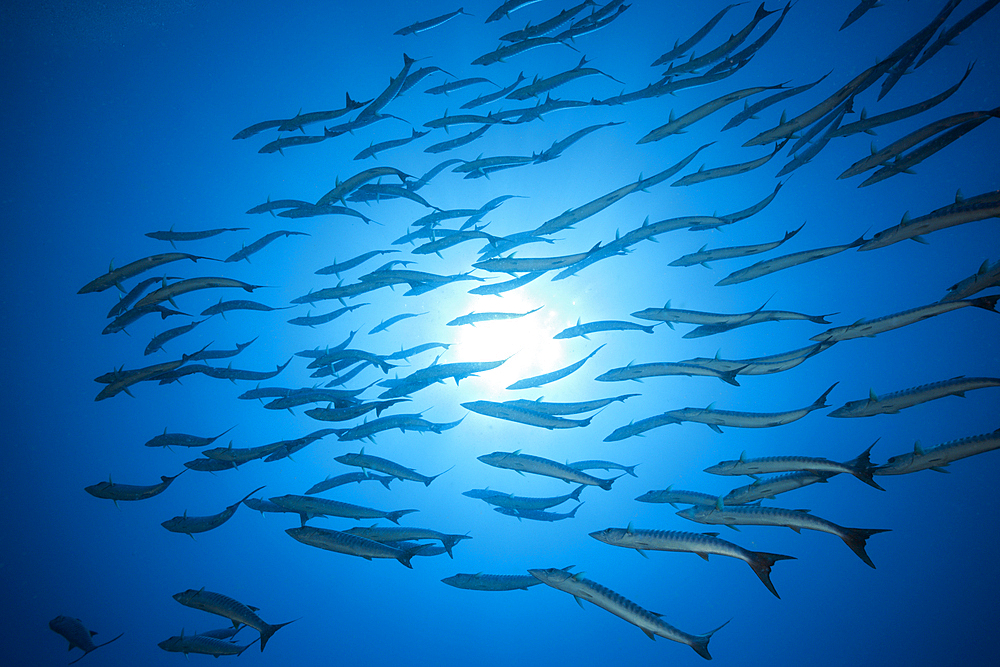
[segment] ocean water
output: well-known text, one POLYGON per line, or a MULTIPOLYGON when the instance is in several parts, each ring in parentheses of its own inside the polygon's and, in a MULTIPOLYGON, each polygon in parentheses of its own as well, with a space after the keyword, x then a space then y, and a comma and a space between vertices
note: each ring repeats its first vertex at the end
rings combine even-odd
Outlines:
MULTIPOLYGON (((670 486, 719 495, 750 481, 702 473, 710 464, 740 456, 808 455, 846 462, 874 443, 872 461, 1000 428, 1000 388, 987 388, 866 419, 829 419, 832 407, 961 375, 1000 377, 996 313, 968 307, 869 338, 843 341, 783 373, 738 377, 738 388, 711 377, 652 377, 640 383, 602 383, 595 376, 624 365, 715 356, 743 360, 803 348, 826 329, 930 304, 1000 251, 996 219, 972 222, 869 252, 845 252, 735 286, 714 286, 731 272, 772 256, 851 242, 935 209, 1000 187, 1000 121, 992 118, 914 168, 869 187, 836 176, 867 153, 939 118, 1000 105, 1000 11, 991 11, 876 102, 880 82, 858 95, 845 122, 915 104, 947 90, 976 62, 959 91, 934 108, 866 134, 838 138, 789 177, 776 178, 790 147, 757 170, 684 188, 670 183, 699 169, 756 160, 774 146, 741 147, 751 137, 821 102, 930 23, 944 0, 889 0, 840 32, 856 1, 797 2, 751 62, 730 77, 669 96, 559 110, 531 122, 497 125, 471 144, 435 155, 423 149, 479 127, 439 129, 372 159, 352 159, 372 143, 403 138, 482 93, 572 69, 582 58, 605 74, 582 77, 552 92, 558 100, 604 100, 656 83, 667 67, 649 64, 700 28, 725 4, 636 1, 601 30, 483 67, 469 63, 499 46, 498 36, 553 17, 572 3, 543 0, 488 24, 494 2, 466 1, 464 14, 419 35, 394 36, 397 29, 457 9, 457 3, 45 2, 4 10, 5 104, 4 418, 3 617, 6 665, 62 665, 81 655, 45 626, 56 615, 79 617, 100 642, 125 634, 83 664, 169 665, 183 659, 156 646, 166 638, 224 627, 227 620, 177 604, 172 594, 203 587, 255 606, 267 623, 295 622, 233 661, 264 665, 418 661, 437 665, 702 663, 690 648, 662 638, 653 642, 620 618, 544 585, 507 593, 458 590, 439 581, 457 573, 525 574, 527 569, 572 567, 691 634, 717 630, 709 649, 719 664, 990 664, 997 577, 996 452, 955 462, 948 471, 878 478, 884 493, 845 475, 765 501, 766 506, 806 510, 845 527, 891 529, 868 540, 869 568, 834 535, 779 527, 701 526, 678 517, 670 505, 635 502, 637 495, 670 486), (351 347, 383 355, 432 341, 451 345, 412 357, 386 374, 369 366, 346 385, 356 389, 439 363, 508 360, 497 369, 422 389, 384 413, 419 413, 434 423, 463 422, 441 433, 386 431, 369 443, 325 437, 287 459, 214 473, 186 471, 162 495, 117 506, 83 491, 102 480, 144 485, 181 472, 200 450, 147 448, 143 444, 163 431, 221 437, 213 446, 252 447, 303 436, 332 423, 237 397, 258 384, 189 374, 178 383, 143 382, 99 403, 97 376, 254 341, 216 366, 261 371, 292 362, 263 386, 308 387, 317 382, 297 352, 336 346, 354 331, 351 347), (515 258, 580 254, 650 222, 681 216, 725 215, 750 207, 782 187, 763 211, 717 231, 672 231, 554 282, 552 272, 502 297, 469 295, 468 289, 510 277, 473 268, 482 240, 423 256, 393 242, 433 209, 406 198, 347 204, 374 222, 339 215, 294 219, 244 213, 271 198, 316 201, 343 179, 379 165, 419 177, 444 160, 538 153, 584 127, 606 123, 554 159, 467 179, 447 168, 418 191, 431 207, 477 209, 498 196, 513 196, 482 217, 489 235, 513 235, 667 168, 710 143, 684 170, 538 243, 518 247, 515 258), (303 545, 285 534, 298 517, 239 508, 227 524, 191 538, 158 525, 176 515, 213 515, 263 485, 256 498, 298 494, 330 475, 353 471, 333 458, 361 449, 437 477, 433 483, 350 484, 321 495, 383 510, 418 509, 399 523, 468 536, 448 555, 368 561, 303 545), (119 290, 78 295, 80 287, 115 266, 174 249, 146 232, 248 227, 177 246, 176 250, 219 260, 277 229, 309 234, 279 238, 245 262, 175 262, 134 278, 222 276, 264 288, 193 291, 174 300, 187 317, 144 317, 121 333, 102 335, 119 290), (344 285, 391 259, 415 262, 406 269, 476 277, 408 297, 406 284, 346 300, 367 305, 313 329, 286 320, 342 307, 333 300, 271 312, 238 311, 212 317, 147 357, 142 353, 155 333, 190 322, 219 299, 252 299, 276 308, 339 281, 315 270, 378 248, 399 250, 344 273, 344 285), (488 467, 477 456, 515 449, 561 462, 598 458, 638 467, 606 490, 586 488, 575 518, 547 523, 505 516, 461 492, 484 487, 523 496, 555 496, 574 489, 559 480, 488 467), (376 98, 402 69, 404 53, 437 71, 384 107, 394 117, 321 142, 258 155, 279 133, 273 128, 241 141, 231 137, 254 123, 376 98), (556 341, 552 336, 578 321, 621 320, 669 301, 671 307, 730 314, 771 308, 827 317, 831 325, 800 321, 767 322, 701 338, 683 338, 690 324, 556 341), (587 533, 631 524, 636 528, 715 532, 744 548, 793 556, 772 569, 778 600, 736 559, 614 548, 587 533), (835 382, 827 407, 776 428, 712 430, 699 423, 669 425, 617 442, 603 439, 631 421, 686 407, 773 413, 808 406, 835 382), (636 392, 602 410, 583 428, 548 430, 470 413, 459 404, 479 400, 584 401, 636 392), (820 84, 723 133, 740 101, 659 142, 636 145, 647 132, 711 100, 751 86, 802 85, 828 75, 820 84), (696 250, 773 242, 805 224, 798 234, 770 253, 685 268, 668 263, 696 250), (597 351, 575 374, 535 390, 506 390, 512 382, 570 365, 597 351), (470 311, 528 312, 524 318, 452 328, 445 323, 470 311), (466 76, 490 79, 446 95, 427 95, 427 88, 466 76), (420 315, 369 335, 380 321, 403 313, 420 315)), ((699 56, 748 24, 756 5, 734 7, 694 50, 699 56)), ((307 525, 338 530, 376 522, 313 517, 307 525)), ((473 113, 534 106, 535 101, 500 100, 473 113)), ((948 28, 980 3, 965 0, 944 24, 948 28)), ((761 21, 744 47, 773 25, 780 11, 761 21)), ((258 632, 244 628, 235 639, 248 644, 258 632)))

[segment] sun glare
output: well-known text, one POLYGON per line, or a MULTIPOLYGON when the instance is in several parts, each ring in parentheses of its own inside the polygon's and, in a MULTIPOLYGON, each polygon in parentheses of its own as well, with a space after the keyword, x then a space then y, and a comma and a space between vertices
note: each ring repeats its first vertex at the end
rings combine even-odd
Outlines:
MULTIPOLYGON (((552 337, 565 327, 564 318, 557 308, 547 305, 540 310, 522 318, 481 322, 473 325, 458 325, 455 340, 448 356, 451 362, 490 361, 511 358, 503 366, 483 374, 481 379, 489 389, 492 398, 499 398, 506 387, 520 379, 556 370, 565 364, 564 346, 552 337)), ((526 313, 541 304, 516 294, 510 294, 501 301, 497 300, 495 307, 483 308, 483 299, 473 300, 463 313, 478 312, 526 313)))

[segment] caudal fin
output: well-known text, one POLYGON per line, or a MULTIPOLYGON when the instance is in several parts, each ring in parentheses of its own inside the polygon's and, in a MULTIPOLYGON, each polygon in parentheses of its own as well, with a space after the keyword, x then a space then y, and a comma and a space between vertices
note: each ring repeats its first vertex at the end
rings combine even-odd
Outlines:
POLYGON ((871 529, 843 528, 844 533, 840 535, 844 541, 866 564, 875 569, 875 566, 865 551, 866 543, 867 539, 876 533, 889 532, 890 529, 871 529))
POLYGON ((746 561, 763 583, 774 596, 780 599, 780 595, 776 591, 770 579, 771 568, 778 560, 795 559, 795 557, 764 552, 751 552, 749 554, 750 558, 746 561))
POLYGON ((285 623, 274 625, 265 624, 260 634, 260 643, 261 651, 263 651, 268 640, 277 630, 293 622, 294 620, 285 623))
POLYGON ((403 516, 412 513, 419 511, 415 509, 409 509, 405 510, 394 511, 387 513, 385 518, 398 525, 398 519, 403 516))
POLYGON ((697 635, 693 637, 690 645, 699 655, 707 660, 713 659, 708 650, 708 643, 713 634, 729 623, 731 621, 728 621, 712 631, 711 631, 702 635, 697 635))
POLYGON ((870 451, 878 441, 878 440, 854 459, 845 463, 845 465, 849 466, 853 469, 853 473, 858 479, 875 488, 884 491, 883 487, 879 486, 873 479, 873 470, 875 469, 870 460, 870 451))

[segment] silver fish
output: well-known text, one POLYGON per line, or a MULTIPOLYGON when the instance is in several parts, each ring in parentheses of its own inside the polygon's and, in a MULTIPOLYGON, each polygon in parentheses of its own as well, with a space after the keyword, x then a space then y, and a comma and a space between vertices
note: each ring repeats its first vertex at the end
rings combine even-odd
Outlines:
POLYGON ((951 395, 965 397, 965 392, 975 389, 1000 386, 1000 378, 958 376, 948 380, 931 383, 879 396, 872 389, 868 398, 848 402, 843 406, 829 413, 829 417, 864 417, 882 414, 897 414, 900 410, 933 400, 951 395))
POLYGON ((274 625, 266 623, 255 612, 252 608, 234 599, 222 594, 208 591, 203 588, 198 590, 190 589, 173 595, 174 599, 183 605, 225 617, 231 620, 235 626, 241 624, 256 629, 260 634, 260 643, 262 652, 274 632, 294 621, 274 625))
POLYGON ((925 449, 917 440, 912 453, 890 457, 887 463, 876 467, 873 473, 879 475, 894 475, 910 473, 928 469, 938 472, 949 472, 946 468, 951 462, 1000 448, 1000 429, 993 432, 951 441, 925 449))
POLYGON ((70 651, 75 647, 84 651, 84 655, 68 663, 73 664, 95 650, 119 639, 124 633, 110 640, 99 645, 93 643, 92 636, 98 633, 90 631, 85 627, 80 619, 61 615, 49 621, 49 628, 68 641, 70 651))

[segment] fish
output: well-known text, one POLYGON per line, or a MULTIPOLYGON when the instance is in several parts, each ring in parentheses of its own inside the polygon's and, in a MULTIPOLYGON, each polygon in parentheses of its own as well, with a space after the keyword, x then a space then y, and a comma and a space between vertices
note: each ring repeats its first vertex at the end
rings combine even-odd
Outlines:
POLYGON ((550 497, 525 497, 484 489, 476 489, 465 492, 461 495, 482 500, 488 504, 514 511, 535 511, 547 509, 564 503, 570 500, 574 500, 580 503, 579 497, 586 484, 580 484, 574 491, 560 496, 550 497))
POLYGON ((345 92, 345 106, 340 109, 302 113, 298 113, 295 117, 281 122, 278 130, 284 132, 292 132, 296 130, 304 131, 306 125, 333 120, 350 112, 369 104, 372 100, 359 102, 352 99, 349 94, 345 92))
POLYGON ((553 160, 558 157, 569 147, 586 136, 602 128, 623 124, 623 122, 609 122, 607 123, 593 125, 583 128, 561 140, 553 142, 551 147, 539 153, 534 156, 534 163, 538 164, 553 160))
POLYGON ((534 411, 529 408, 515 406, 508 403, 500 403, 489 401, 481 400, 462 403, 460 405, 470 411, 490 417, 547 429, 563 429, 588 426, 593 417, 581 420, 575 420, 558 417, 534 411))
POLYGON ((379 116, 379 112, 390 102, 397 96, 412 66, 417 61, 404 53, 403 58, 404 64, 399 74, 395 77, 391 77, 388 86, 370 103, 361 110, 355 119, 355 123, 375 120, 379 116))
POLYGON ((461 105, 461 109, 472 109, 495 101, 505 97, 520 85, 525 79, 524 73, 520 72, 513 84, 492 93, 481 95, 474 99, 461 105))
POLYGON ((661 616, 645 609, 607 588, 583 577, 581 573, 575 573, 554 569, 528 569, 529 573, 551 587, 570 593, 582 605, 581 599, 585 599, 636 626, 652 639, 658 636, 688 645, 707 661, 711 659, 708 647, 710 639, 722 626, 702 635, 694 635, 680 630, 662 620, 661 616))
POLYGON ((279 138, 266 144, 259 149, 258 153, 265 154, 277 153, 284 155, 284 149, 289 147, 315 144, 323 141, 328 137, 324 135, 293 135, 279 138))
POLYGON ((239 354, 247 347, 257 340, 257 336, 254 339, 242 344, 237 343, 235 350, 203 350, 189 355, 189 360, 193 361, 217 359, 226 358, 230 358, 239 354))
POLYGON ((183 631, 180 636, 173 636, 158 643, 158 647, 169 652, 179 652, 187 656, 191 653, 209 655, 216 657, 227 655, 240 655, 257 641, 247 645, 241 645, 220 639, 204 635, 196 635, 184 636, 183 631))
POLYGON ((286 529, 286 533, 295 539, 306 544, 327 550, 361 557, 370 560, 374 558, 393 558, 412 570, 410 559, 419 551, 424 549, 426 545, 419 545, 411 550, 406 551, 365 538, 338 531, 318 528, 310 526, 304 526, 296 528, 286 529))
POLYGON ((954 440, 933 447, 925 448, 917 440, 912 453, 890 457, 886 463, 875 467, 874 475, 892 475, 905 474, 929 469, 938 472, 949 472, 946 468, 951 462, 1000 448, 1000 428, 993 432, 954 440))
POLYGON ((421 482, 428 486, 435 479, 444 473, 428 477, 416 472, 414 469, 405 467, 395 462, 382 458, 365 454, 363 447, 359 453, 350 453, 336 457, 335 460, 346 465, 357 466, 365 470, 374 470, 400 479, 421 482))
POLYGON ((461 6, 459 9, 433 18, 413 23, 394 32, 393 34, 403 36, 413 34, 418 34, 439 26, 453 18, 460 15, 473 16, 465 11, 461 6))
POLYGON ((749 23, 737 33, 732 34, 726 42, 698 57, 693 56, 686 62, 676 66, 671 64, 663 75, 666 77, 671 77, 684 73, 696 71, 713 64, 723 59, 742 44, 757 25, 765 18, 778 10, 766 10, 763 1, 749 23))
POLYGON ((889 529, 875 529, 847 528, 813 515, 807 511, 755 506, 696 506, 676 512, 678 516, 701 523, 732 526, 739 525, 763 525, 788 527, 797 532, 807 529, 830 533, 840 537, 861 560, 874 569, 875 565, 865 551, 867 540, 873 535, 889 531, 889 529))
POLYGON ((173 304, 173 299, 180 295, 204 289, 221 288, 239 288, 251 293, 256 289, 264 287, 259 285, 252 285, 241 281, 223 277, 199 277, 182 280, 163 286, 140 299, 131 310, 136 310, 156 305, 164 301, 168 301, 173 304))
POLYGON ((629 398, 639 396, 639 394, 626 394, 609 398, 583 402, 563 403, 542 402, 541 398, 533 401, 523 399, 511 400, 503 403, 514 407, 528 409, 534 412, 550 415, 557 415, 576 414, 598 410, 614 402, 623 402, 629 398))
POLYGON ((962 280, 948 288, 946 294, 940 301, 952 301, 966 299, 984 289, 1000 285, 1000 261, 995 262, 991 265, 987 258, 980 266, 977 272, 971 276, 962 280))
POLYGON ((94 400, 99 401, 112 397, 124 391, 130 395, 129 387, 139 382, 157 379, 162 375, 179 368, 189 360, 188 355, 182 355, 181 359, 161 363, 138 369, 126 371, 121 369, 115 379, 109 383, 99 393, 94 400))
POLYGON ((663 54, 652 63, 650 67, 656 67, 660 65, 668 63, 682 56, 689 51, 701 41, 724 17, 730 10, 742 3, 738 3, 726 6, 716 14, 703 26, 689 38, 683 42, 678 39, 671 50, 663 54))
POLYGON ((906 72, 924 46, 928 43, 938 29, 962 0, 949 0, 929 24, 908 40, 892 54, 896 59, 882 84, 876 101, 880 101, 906 72))
POLYGON ((146 233, 145 236, 158 240, 169 241, 173 247, 175 242, 183 242, 206 239, 228 232, 246 231, 250 228, 220 228, 207 230, 184 232, 175 232, 172 225, 169 231, 157 231, 146 233))
POLYGON ((627 466, 609 461, 601 460, 585 460, 577 462, 567 463, 568 466, 577 470, 584 470, 599 469, 608 471, 613 470, 623 470, 626 474, 637 477, 634 471, 638 464, 627 466))
POLYGON ((203 589, 189 589, 171 596, 182 605, 214 614, 230 619, 234 625, 245 625, 258 631, 260 635, 260 644, 262 653, 270 638, 278 630, 294 621, 274 625, 266 623, 256 614, 254 609, 228 596, 203 589))
POLYGON ((442 94, 449 94, 455 90, 482 83, 487 83, 499 87, 493 82, 483 77, 469 77, 448 82, 423 91, 427 94, 437 95, 442 94))
POLYGON ((606 320, 591 322, 582 325, 579 317, 576 326, 566 328, 553 336, 554 339, 565 339, 579 337, 589 340, 588 335, 589 334, 607 331, 620 331, 633 330, 642 331, 649 334, 654 333, 653 327, 657 325, 648 326, 626 321, 612 320, 606 320))
POLYGON ((192 448, 199 447, 207 447, 234 428, 234 426, 213 437, 204 437, 178 433, 168 433, 165 427, 162 434, 153 437, 145 443, 145 447, 171 447, 175 446, 192 448))
POLYGON ((306 326, 313 327, 333 321, 341 316, 354 310, 372 304, 368 303, 363 303, 341 308, 322 315, 313 316, 309 314, 288 320, 288 323, 299 326, 306 326))
POLYGON ((884 490, 872 480, 872 465, 870 459, 870 452, 874 444, 852 460, 841 463, 820 457, 798 456, 774 456, 748 459, 744 451, 738 460, 727 460, 704 469, 705 472, 716 475, 748 475, 752 477, 762 474, 801 471, 836 474, 845 473, 856 477, 861 481, 879 490, 884 490))
POLYGON ((204 374, 217 379, 224 379, 233 382, 237 380, 252 381, 259 381, 273 378, 282 372, 291 362, 291 358, 284 365, 277 365, 275 371, 256 371, 232 368, 231 364, 225 368, 221 368, 211 367, 203 370, 204 374))
POLYGON ((910 239, 920 242, 926 242, 922 235, 958 225, 993 217, 1000 217, 1000 191, 998 191, 967 199, 957 197, 954 205, 943 207, 925 215, 915 218, 910 218, 908 213, 904 214, 899 224, 876 233, 872 238, 858 248, 860 252, 885 247, 904 240, 910 239))
POLYGON ((552 522, 567 519, 575 518, 576 513, 583 503, 581 503, 567 513, 559 513, 547 512, 540 510, 520 510, 501 507, 493 507, 494 511, 503 514, 516 517, 519 521, 523 519, 528 519, 537 521, 552 522))
POLYGON ((825 321, 827 315, 812 316, 788 311, 765 311, 763 305, 755 311, 737 314, 724 314, 671 308, 669 299, 663 309, 649 308, 631 313, 632 317, 654 321, 667 322, 669 327, 673 322, 732 328, 761 322, 787 320, 807 320, 817 323, 829 323, 825 321))
POLYGON ((419 316, 428 313, 424 312, 425 313, 403 313, 392 317, 382 321, 371 330, 369 331, 369 335, 377 333, 386 330, 389 326, 406 319, 419 316))
POLYGON ((161 349, 163 344, 179 336, 189 332, 205 320, 192 322, 192 323, 164 331, 154 336, 144 350, 144 355, 148 355, 161 349))
POLYGON ((862 337, 871 337, 948 312, 969 306, 975 307, 997 313, 996 304, 1000 295, 991 295, 972 299, 941 302, 919 307, 869 320, 861 319, 850 325, 835 327, 815 336, 810 339, 822 342, 837 342, 862 337))
POLYGON ((828 73, 812 83, 783 90, 751 105, 746 100, 744 103, 744 109, 732 118, 723 126, 722 131, 728 130, 738 126, 748 120, 757 118, 756 114, 766 108, 784 100, 807 91, 814 87, 824 80, 831 73, 828 73))
POLYGON ((582 359, 563 368, 543 374, 520 380, 505 388, 509 390, 516 390, 532 388, 545 385, 563 378, 571 374, 580 368, 606 344, 603 344, 582 359))
POLYGON ((504 17, 510 18, 510 13, 539 1, 540 0, 505 0, 502 5, 491 13, 486 20, 486 23, 494 22, 504 17))
POLYGON ((540 306, 525 313, 482 312, 478 313, 474 311, 466 315, 454 319, 446 323, 446 326, 460 326, 469 324, 474 326, 477 322, 517 319, 524 317, 540 310, 544 306, 540 306))
POLYGON ((232 300, 224 301, 220 298, 218 302, 202 311, 201 315, 206 316, 210 316, 216 314, 221 314, 225 320, 225 313, 234 310, 249 310, 263 312, 269 312, 288 309, 295 306, 276 307, 272 307, 261 303, 249 300, 232 300))
POLYGON ((727 505, 744 505, 757 502, 763 499, 776 499, 777 494, 783 493, 817 483, 826 483, 830 477, 834 476, 838 473, 821 473, 810 471, 799 471, 774 476, 764 479, 756 479, 750 484, 733 489, 722 497, 723 503, 727 505))
POLYGON ((107 482, 102 482, 85 487, 85 491, 98 498, 113 500, 117 507, 118 501, 133 501, 144 500, 158 495, 167 489, 174 480, 184 472, 179 473, 171 477, 161 476, 161 483, 152 485, 134 485, 113 483, 110 476, 107 482))
POLYGON ((218 514, 205 516, 189 517, 186 511, 183 515, 175 517, 161 523, 163 527, 172 532, 187 534, 193 538, 193 534, 204 532, 217 528, 229 520, 241 504, 248 498, 265 487, 261 486, 250 493, 242 499, 231 505, 218 514))
POLYGON ((599 486, 605 490, 610 490, 613 483, 617 478, 607 479, 601 479, 552 460, 532 455, 523 454, 518 450, 514 452, 495 452, 477 457, 482 462, 495 467, 514 470, 521 474, 525 472, 545 476, 553 477, 571 483, 599 486))
POLYGON ((555 37, 534 37, 514 43, 500 46, 495 50, 485 54, 473 60, 471 64, 487 66, 497 62, 506 62, 506 59, 537 48, 550 45, 560 44, 568 46, 565 42, 565 32, 555 37))
POLYGON ((223 262, 234 262, 242 260, 249 261, 249 256, 257 252, 278 238, 296 235, 310 235, 308 233, 283 230, 279 230, 268 234, 249 245, 244 245, 240 250, 226 258, 223 262))
POLYGON ((864 417, 882 414, 897 414, 900 410, 932 400, 952 395, 963 397, 967 391, 983 388, 1000 386, 1000 378, 958 376, 952 379, 927 384, 878 396, 872 389, 868 398, 848 402, 844 405, 829 413, 829 417, 864 417))
POLYGON ((641 381, 641 378, 671 375, 698 376, 716 377, 722 381, 733 386, 740 386, 735 378, 743 369, 739 368, 723 371, 690 363, 672 362, 659 362, 657 363, 635 364, 631 363, 624 367, 612 369, 596 377, 595 380, 600 382, 635 381, 641 381))
POLYGON ((662 490, 652 490, 634 499, 640 502, 653 503, 666 503, 676 508, 678 503, 682 504, 699 505, 707 505, 714 506, 718 500, 718 496, 700 492, 675 489, 671 485, 662 490))
POLYGON ((635 529, 630 525, 625 528, 609 528, 588 534, 595 539, 610 545, 634 549, 644 556, 646 550, 685 552, 697 554, 707 562, 711 554, 720 555, 739 559, 747 563, 769 591, 776 597, 780 598, 770 579, 771 567, 778 561, 795 559, 795 557, 764 552, 751 551, 717 537, 716 533, 696 533, 677 531, 635 529))
POLYGON ((68 641, 70 651, 75 647, 85 651, 83 655, 68 664, 73 664, 95 650, 111 643, 122 637, 123 633, 108 641, 98 645, 93 644, 92 636, 98 633, 88 630, 79 619, 61 615, 49 621, 49 628, 68 641))
POLYGON ((599 241, 591 250, 587 252, 555 257, 533 258, 516 258, 512 256, 493 258, 473 263, 473 267, 492 272, 502 272, 512 274, 526 272, 545 272, 569 266, 585 259, 591 254, 597 252, 601 246, 599 241))
POLYGON ((696 172, 683 177, 675 182, 671 183, 671 187, 679 187, 692 185, 706 181, 741 174, 761 167, 773 158, 784 146, 788 139, 784 139, 775 145, 775 149, 770 154, 757 159, 746 162, 708 169, 704 169, 704 165, 696 172))
POLYGON ((811 412, 828 406, 825 399, 838 383, 835 383, 811 404, 805 407, 783 412, 769 413, 734 412, 735 411, 716 410, 711 406, 703 409, 695 408, 690 408, 668 411, 665 415, 672 417, 679 423, 685 421, 692 421, 702 423, 708 426, 718 433, 722 433, 721 426, 745 428, 766 428, 789 424, 802 418, 811 412))
POLYGON ((355 527, 343 532, 348 534, 369 539, 383 543, 410 540, 437 540, 441 542, 446 552, 453 558, 452 550, 454 546, 464 539, 473 539, 468 535, 451 535, 425 528, 393 527, 386 527, 373 526, 369 527, 355 527))
POLYGON ((680 134, 686 132, 687 127, 733 103, 751 96, 770 90, 783 89, 783 84, 768 86, 757 86, 732 92, 712 100, 679 117, 675 118, 673 109, 669 115, 669 122, 650 131, 635 143, 642 144, 659 141, 673 134, 680 134))
POLYGON ((165 264, 186 259, 196 262, 200 260, 218 261, 211 258, 176 252, 154 255, 134 261, 115 270, 112 262, 107 273, 92 280, 78 290, 78 294, 100 292, 116 285, 123 292, 121 288, 121 282, 145 272, 156 268, 165 264))
POLYGON ((531 575, 507 575, 478 573, 472 574, 460 573, 440 580, 453 587, 467 590, 494 591, 527 590, 530 586, 541 585, 542 581, 531 575))
POLYGON ((289 494, 281 496, 268 499, 279 506, 291 511, 299 513, 303 527, 310 518, 332 516, 356 519, 355 520, 384 518, 396 524, 402 516, 419 511, 414 509, 410 509, 394 511, 383 511, 325 498, 289 494))
POLYGON ((398 139, 389 140, 377 143, 373 143, 367 148, 358 153, 353 160, 358 160, 365 159, 369 157, 377 157, 378 153, 394 148, 405 145, 415 140, 427 135, 430 131, 420 132, 413 128, 411 136, 398 139))
POLYGON ((285 199, 279 200, 271 200, 269 196, 267 201, 263 204, 254 207, 245 212, 248 214, 258 214, 268 212, 274 217, 274 211, 281 209, 293 209, 305 206, 307 207, 312 206, 311 202, 307 202, 302 200, 285 199))
POLYGON ((364 184, 379 178, 389 176, 396 176, 400 181, 405 183, 406 179, 412 177, 394 167, 374 167, 358 173, 342 182, 338 180, 336 187, 326 193, 316 202, 315 206, 322 206, 345 200, 348 195, 364 184))
POLYGON ((313 495, 343 485, 351 483, 360 483, 364 481, 379 481, 388 491, 390 488, 389 483, 396 478, 392 476, 385 476, 369 474, 367 471, 347 473, 334 477, 328 477, 323 481, 315 484, 306 491, 304 495, 313 495))
POLYGON ((305 414, 314 419, 322 421, 346 421, 351 419, 355 419, 366 414, 374 409, 379 417, 382 411, 401 401, 405 401, 410 399, 392 399, 383 401, 377 401, 350 406, 346 406, 333 409, 327 408, 314 408, 306 411, 305 414))
POLYGON ((953 39, 997 5, 1000 0, 986 0, 950 27, 942 31, 935 42, 925 49, 923 53, 913 66, 914 71, 941 49, 953 43, 953 39))
POLYGON ((528 22, 524 29, 505 34, 498 38, 502 41, 513 42, 522 41, 529 38, 545 35, 553 31, 572 20, 581 11, 588 6, 596 6, 595 0, 583 0, 585 1, 571 8, 564 10, 554 17, 533 26, 528 22))
POLYGON ((779 247, 792 238, 804 227, 805 222, 799 228, 785 233, 784 237, 780 240, 752 245, 722 248, 716 248, 706 251, 707 245, 703 246, 698 252, 687 254, 669 263, 669 266, 691 266, 699 264, 708 268, 708 263, 721 260, 755 255, 770 251, 779 247))
POLYGON ((730 285, 745 282, 789 268, 835 255, 850 249, 859 248, 867 242, 863 235, 850 243, 813 249, 760 261, 748 267, 733 272, 716 283, 716 286, 730 285))
POLYGON ((861 0, 857 6, 853 8, 839 29, 841 31, 849 26, 859 19, 872 8, 882 6, 880 0, 861 0))
POLYGON ((424 152, 433 153, 445 152, 452 149, 468 144, 482 136, 494 123, 490 122, 482 125, 481 127, 464 136, 438 143, 424 149, 424 152))
POLYGON ((349 270, 358 266, 372 258, 382 255, 400 252, 401 251, 389 249, 390 250, 377 250, 364 253, 349 260, 342 262, 332 264, 317 270, 314 273, 318 275, 325 275, 334 274, 340 277, 341 272, 349 270))
POLYGON ((622 84, 622 82, 609 75, 594 68, 585 67, 588 61, 584 55, 575 68, 541 79, 536 76, 532 83, 513 91, 506 96, 507 99, 522 101, 533 97, 537 97, 571 81, 587 76, 598 75, 604 76, 622 84))

